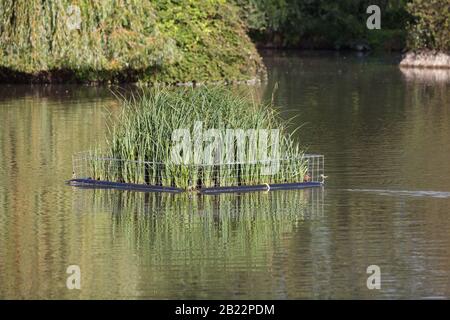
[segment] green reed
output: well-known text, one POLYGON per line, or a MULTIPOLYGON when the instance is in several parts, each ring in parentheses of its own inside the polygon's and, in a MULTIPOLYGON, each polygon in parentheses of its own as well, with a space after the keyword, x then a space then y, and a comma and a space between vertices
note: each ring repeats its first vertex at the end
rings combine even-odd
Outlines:
MULTIPOLYGON (((120 97, 124 109, 110 126, 110 134, 106 144, 106 150, 93 152, 90 158, 92 170, 96 179, 153 185, 174 186, 185 189, 193 189, 201 187, 252 185, 267 183, 301 182, 306 172, 306 163, 302 158, 303 152, 294 140, 292 134, 288 134, 288 122, 282 120, 279 114, 272 104, 256 103, 252 97, 237 89, 221 86, 210 87, 202 86, 198 88, 176 88, 158 87, 146 89, 127 97, 120 97), (224 138, 228 129, 254 130, 265 129, 280 129, 280 138, 278 147, 272 144, 268 146, 269 152, 277 147, 281 159, 279 172, 269 175, 263 173, 264 166, 259 157, 250 160, 247 154, 244 162, 237 163, 237 154, 231 162, 227 154, 215 154, 215 163, 200 165, 194 162, 193 152, 188 163, 178 164, 173 162, 171 152, 174 145, 171 134, 177 129, 185 129, 189 131, 191 142, 195 139, 195 123, 202 122, 202 132, 211 129, 217 129, 224 138)), ((258 140, 255 145, 256 151, 259 156, 262 145, 258 140)), ((202 141, 201 151, 207 144, 202 141)), ((232 146, 236 147, 237 142, 232 140, 232 146)), ((249 147, 251 142, 247 141, 245 147, 249 147)))

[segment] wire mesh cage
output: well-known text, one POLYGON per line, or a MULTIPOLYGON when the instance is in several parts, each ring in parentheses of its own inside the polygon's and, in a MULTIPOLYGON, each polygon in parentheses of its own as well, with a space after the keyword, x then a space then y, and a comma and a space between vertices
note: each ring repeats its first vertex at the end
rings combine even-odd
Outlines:
POLYGON ((292 159, 271 159, 262 161, 206 164, 180 164, 168 162, 164 163, 138 160, 118 159, 110 157, 103 157, 91 152, 83 152, 73 155, 73 178, 124 183, 170 187, 176 187, 182 189, 194 189, 244 186, 295 183, 323 183, 324 175, 324 155, 305 154, 300 157, 292 159))

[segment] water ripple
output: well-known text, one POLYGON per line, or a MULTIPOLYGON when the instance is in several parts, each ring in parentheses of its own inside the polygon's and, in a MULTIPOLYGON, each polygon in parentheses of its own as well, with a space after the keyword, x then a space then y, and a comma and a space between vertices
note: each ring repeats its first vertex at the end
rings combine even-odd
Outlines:
POLYGON ((418 190, 416 191, 400 190, 378 189, 344 189, 345 191, 356 192, 363 192, 374 193, 379 195, 394 196, 400 196, 419 197, 423 197, 444 198, 450 198, 450 192, 440 191, 424 191, 418 190))

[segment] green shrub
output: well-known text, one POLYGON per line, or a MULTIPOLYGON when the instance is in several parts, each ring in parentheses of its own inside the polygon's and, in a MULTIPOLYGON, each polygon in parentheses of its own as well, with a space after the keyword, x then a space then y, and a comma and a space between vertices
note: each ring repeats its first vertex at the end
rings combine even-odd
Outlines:
POLYGON ((409 30, 408 46, 412 49, 427 49, 445 51, 450 51, 450 0, 413 0, 408 6, 408 10, 414 18, 413 22, 409 25, 408 32, 409 30))
POLYGON ((169 82, 176 81, 211 81, 241 79, 249 79, 260 73, 265 73, 262 61, 253 44, 247 35, 245 27, 239 16, 237 9, 223 0, 198 0, 194 1, 170 0, 157 0, 155 5, 160 21, 159 27, 162 32, 176 41, 177 46, 180 50, 182 58, 175 63, 161 70, 161 74, 150 75, 150 79, 162 79, 169 82))
POLYGON ((248 79, 253 77, 260 71, 264 71, 260 58, 252 44, 245 34, 244 28, 233 7, 220 0, 204 0, 194 1, 186 0, 170 1, 142 0, 98 1, 80 0, 74 1, 0 0, 0 76, 7 79, 15 74, 31 77, 41 77, 50 82, 59 76, 72 78, 78 81, 161 81, 166 82, 218 80, 229 79, 248 79), (80 28, 71 28, 68 24, 73 18, 69 11, 70 6, 77 6, 80 10, 80 28))

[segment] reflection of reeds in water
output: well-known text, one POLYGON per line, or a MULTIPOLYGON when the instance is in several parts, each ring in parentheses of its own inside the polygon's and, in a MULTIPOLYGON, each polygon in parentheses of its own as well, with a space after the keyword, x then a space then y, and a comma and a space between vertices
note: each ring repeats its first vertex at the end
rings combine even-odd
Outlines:
MULTIPOLYGON (((233 243, 235 248, 249 245, 250 251, 258 251, 261 247, 280 240, 282 235, 293 231, 296 226, 306 219, 312 219, 322 214, 323 192, 320 188, 309 190, 295 190, 263 193, 227 194, 212 196, 192 196, 185 194, 122 192, 107 190, 79 190, 79 197, 77 203, 87 207, 93 207, 95 212, 112 212, 112 227, 116 236, 124 236, 133 247, 149 246, 162 254, 181 250, 193 255, 196 250, 222 250, 227 243, 233 243)), ((85 212, 87 208, 79 208, 85 212)))

